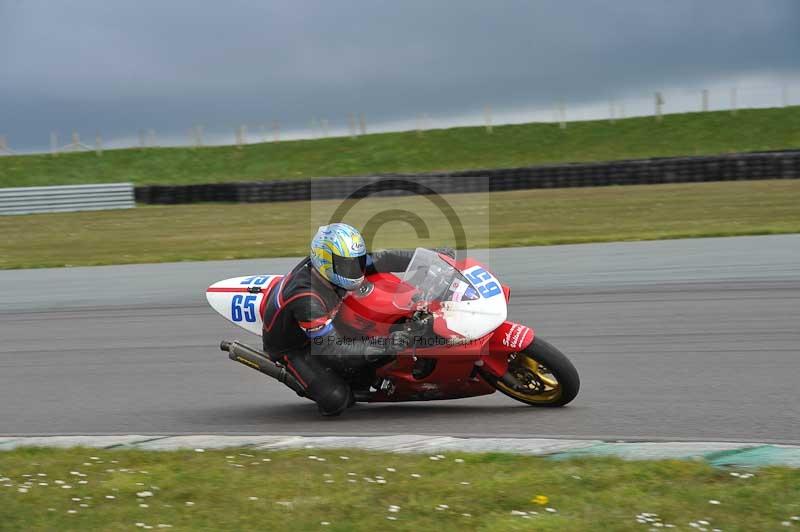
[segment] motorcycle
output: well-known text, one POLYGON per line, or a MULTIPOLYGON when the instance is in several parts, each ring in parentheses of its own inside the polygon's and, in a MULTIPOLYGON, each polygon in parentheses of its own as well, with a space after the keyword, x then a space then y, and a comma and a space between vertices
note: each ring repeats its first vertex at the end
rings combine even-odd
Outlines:
MULTIPOLYGON (((484 265, 470 258, 458 261, 446 255, 418 247, 403 274, 379 273, 368 275, 361 287, 345 296, 334 319, 335 328, 345 337, 383 338, 401 327, 413 335, 413 343, 392 361, 353 375, 342 375, 350 382, 356 402, 394 402, 454 399, 492 394, 497 390, 513 399, 532 406, 563 407, 577 396, 580 384, 578 373, 567 357, 527 326, 506 320, 510 289, 501 283, 484 265)), ((235 324, 259 336, 263 327, 263 309, 283 275, 254 275, 223 280, 206 289, 207 300, 213 309, 235 324)), ((305 396, 304 386, 278 361, 273 361, 262 351, 239 342, 224 340, 219 347, 232 359, 282 382, 301 396, 305 396)))

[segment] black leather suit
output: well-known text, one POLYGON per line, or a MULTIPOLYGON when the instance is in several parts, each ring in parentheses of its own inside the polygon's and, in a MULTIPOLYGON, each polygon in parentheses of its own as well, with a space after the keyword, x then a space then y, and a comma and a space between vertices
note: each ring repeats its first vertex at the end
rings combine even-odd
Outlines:
MULTIPOLYGON (((322 413, 328 415, 340 414, 352 402, 351 388, 341 376, 342 372, 365 367, 371 360, 380 361, 386 350, 385 344, 371 343, 365 340, 349 338, 345 342, 334 327, 334 319, 344 296, 347 292, 324 279, 311 264, 310 257, 301 262, 269 293, 264 312, 263 348, 273 360, 281 360, 304 387, 308 396, 317 402, 322 413)), ((376 272, 403 272, 413 256, 413 250, 388 250, 367 254, 367 275, 376 272)))

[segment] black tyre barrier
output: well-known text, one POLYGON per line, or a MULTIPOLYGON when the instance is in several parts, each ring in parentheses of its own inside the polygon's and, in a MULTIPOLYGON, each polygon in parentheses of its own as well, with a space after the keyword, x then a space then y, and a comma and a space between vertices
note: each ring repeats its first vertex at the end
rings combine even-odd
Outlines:
MULTIPOLYGON (((400 178, 417 182, 439 194, 555 188, 726 181, 733 180, 800 179, 800 149, 785 151, 741 153, 715 156, 660 158, 592 163, 579 163, 500 169, 470 170, 439 173, 404 174, 387 174, 372 176, 230 183, 177 186, 152 185, 135 187, 136 202, 149 204, 177 204, 203 202, 271 202, 345 198, 354 190, 373 182, 388 178, 400 178)), ((378 196, 406 195, 412 192, 395 189, 377 192, 378 196)))

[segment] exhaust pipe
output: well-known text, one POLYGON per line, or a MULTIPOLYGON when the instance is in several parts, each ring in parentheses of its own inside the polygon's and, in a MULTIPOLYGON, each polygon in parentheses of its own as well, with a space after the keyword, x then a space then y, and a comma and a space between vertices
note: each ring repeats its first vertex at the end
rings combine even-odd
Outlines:
POLYGON ((220 345, 220 349, 229 353, 229 358, 273 378, 286 385, 302 397, 306 395, 303 387, 294 376, 283 367, 276 364, 268 358, 260 351, 236 341, 231 341, 223 340, 220 345))

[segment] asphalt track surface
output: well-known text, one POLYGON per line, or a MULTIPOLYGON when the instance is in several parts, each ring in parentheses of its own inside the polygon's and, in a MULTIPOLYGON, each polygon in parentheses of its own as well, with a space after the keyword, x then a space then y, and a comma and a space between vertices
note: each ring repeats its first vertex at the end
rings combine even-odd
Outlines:
POLYGON ((319 418, 314 405, 267 378, 229 360, 217 347, 223 337, 258 344, 259 339, 226 322, 205 304, 204 288, 218 279, 256 273, 285 273, 297 260, 282 259, 85 268, 1 271, 0 285, 0 435, 253 433, 268 434, 412 434, 565 437, 641 440, 687 440, 800 442, 800 235, 791 235, 506 249, 478 253, 512 289, 509 318, 530 325, 570 356, 582 376, 581 394, 564 409, 540 409, 523 406, 500 394, 456 401, 355 406, 339 419, 319 418))

